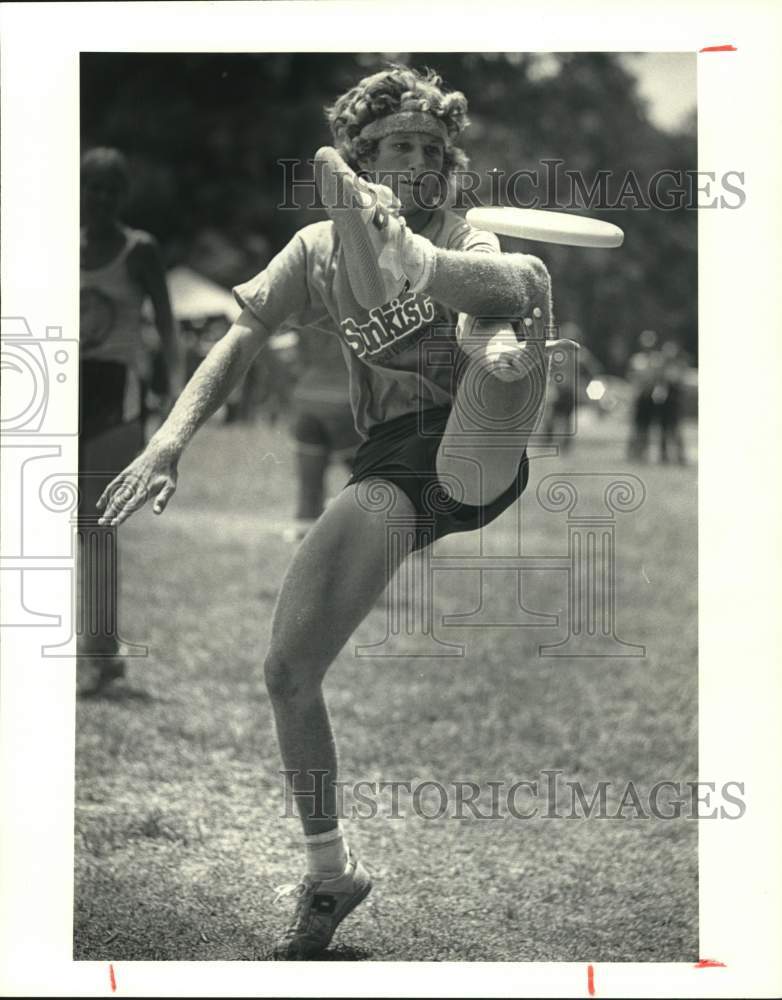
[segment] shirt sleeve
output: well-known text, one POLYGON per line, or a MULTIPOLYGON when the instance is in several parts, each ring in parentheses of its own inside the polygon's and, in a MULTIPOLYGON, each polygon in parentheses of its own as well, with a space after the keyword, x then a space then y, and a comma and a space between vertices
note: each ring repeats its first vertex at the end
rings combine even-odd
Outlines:
POLYGON ((247 308, 269 333, 275 332, 284 322, 304 323, 313 306, 307 274, 307 248, 301 236, 297 233, 286 247, 273 258, 264 270, 246 282, 232 288, 234 297, 242 308, 247 308))

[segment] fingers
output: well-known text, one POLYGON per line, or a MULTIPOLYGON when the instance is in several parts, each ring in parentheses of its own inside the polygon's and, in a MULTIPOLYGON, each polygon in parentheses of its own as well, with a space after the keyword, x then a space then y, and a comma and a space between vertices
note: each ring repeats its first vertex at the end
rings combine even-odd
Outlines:
POLYGON ((374 185, 377 192, 379 202, 381 206, 392 212, 401 208, 401 202, 390 187, 384 184, 374 185))
POLYGON ((176 491, 176 482, 170 478, 165 484, 158 495, 153 505, 153 510, 155 514, 161 514, 166 508, 169 501, 176 491))
POLYGON ((387 211, 392 214, 397 213, 401 208, 401 203, 398 197, 394 193, 391 187, 384 183, 379 183, 363 181, 368 192, 374 200, 373 205, 378 205, 387 211))
POLYGON ((377 195, 373 189, 373 186, 362 177, 357 176, 353 183, 353 188, 360 207, 361 209, 365 210, 376 207, 378 199, 377 195))
POLYGON ((580 350, 580 345, 576 342, 569 339, 555 339, 553 340, 547 340, 545 343, 546 350, 552 350, 564 348, 575 350, 580 350))
POLYGON ((147 498, 147 491, 139 478, 128 472, 123 472, 107 487, 98 502, 99 508, 103 510, 103 515, 98 519, 98 524, 104 526, 108 525, 113 526, 121 524, 132 513, 144 504, 147 498))
POLYGON ((96 503, 96 509, 102 511, 109 497, 118 484, 121 478, 121 475, 112 480, 104 490, 96 503))
POLYGON ((532 316, 524 318, 522 326, 525 339, 529 340, 533 339, 542 341, 546 339, 546 327, 542 311, 539 307, 534 307, 532 311, 532 316))
POLYGON ((116 476, 106 487, 96 503, 97 510, 104 512, 98 523, 100 524, 107 523, 115 516, 119 502, 127 491, 129 482, 127 469, 116 476))

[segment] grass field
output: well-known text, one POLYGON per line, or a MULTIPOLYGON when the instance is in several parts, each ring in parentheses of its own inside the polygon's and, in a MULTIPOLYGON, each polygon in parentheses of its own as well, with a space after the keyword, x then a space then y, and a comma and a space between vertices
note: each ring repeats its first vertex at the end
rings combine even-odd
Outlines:
MULTIPOLYGON (((122 637, 149 645, 149 657, 131 661, 127 679, 99 698, 81 699, 77 707, 76 889, 74 955, 79 960, 262 960, 288 919, 288 909, 272 904, 275 886, 296 880, 303 867, 297 820, 286 818, 274 729, 260 672, 274 599, 292 547, 273 526, 291 515, 292 456, 284 429, 206 426, 180 464, 180 489, 164 518, 145 511, 122 526, 122 637)), ((647 496, 639 511, 617 516, 617 627, 622 639, 646 646, 646 658, 540 658, 538 646, 565 638, 566 616, 557 627, 449 628, 440 634, 465 646, 464 657, 357 657, 350 642, 328 675, 327 695, 341 749, 342 777, 347 780, 506 782, 538 778, 542 769, 561 769, 563 780, 648 787, 661 780, 697 779, 696 470, 688 467, 626 466, 620 437, 593 433, 565 458, 533 460, 530 487, 522 502, 524 554, 567 554, 567 515, 545 512, 536 500, 535 483, 551 472, 629 471, 643 478, 647 496)), ((342 926, 327 957, 339 960, 689 961, 698 959, 697 823, 690 819, 555 819, 503 819, 390 817, 385 797, 375 818, 347 821, 346 830, 374 877, 371 897, 342 926)), ((478 574, 462 570, 437 574, 434 617, 469 611, 479 604, 478 574)), ((524 602, 536 611, 558 613, 567 607, 566 576, 562 571, 524 574, 524 602)), ((513 552, 516 518, 512 510, 484 531, 484 552, 513 552)), ((516 594, 511 577, 492 592, 489 611, 496 621, 513 621, 516 594)), ((385 636, 386 609, 378 605, 358 631, 355 642, 372 644, 385 636)), ((438 542, 439 555, 476 551, 475 535, 438 542)))

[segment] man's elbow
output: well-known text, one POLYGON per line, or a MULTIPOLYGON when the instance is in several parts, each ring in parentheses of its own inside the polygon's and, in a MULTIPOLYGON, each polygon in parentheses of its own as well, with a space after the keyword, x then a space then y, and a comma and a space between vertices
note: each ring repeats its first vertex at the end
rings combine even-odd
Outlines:
POLYGON ((264 325, 246 306, 227 332, 223 340, 238 348, 244 362, 249 365, 254 359, 269 339, 270 334, 264 325))

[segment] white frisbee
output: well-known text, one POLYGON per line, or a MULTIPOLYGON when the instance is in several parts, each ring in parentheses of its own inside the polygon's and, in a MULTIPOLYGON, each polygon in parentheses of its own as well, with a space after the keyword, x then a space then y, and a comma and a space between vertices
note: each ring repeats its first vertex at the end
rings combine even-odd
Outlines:
POLYGON ((596 248, 614 248, 622 245, 625 233, 617 226, 603 221, 568 213, 542 210, 501 207, 475 207, 466 212, 466 220, 471 226, 501 235, 556 244, 596 248))

